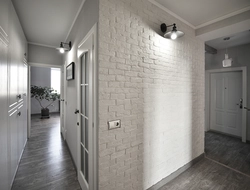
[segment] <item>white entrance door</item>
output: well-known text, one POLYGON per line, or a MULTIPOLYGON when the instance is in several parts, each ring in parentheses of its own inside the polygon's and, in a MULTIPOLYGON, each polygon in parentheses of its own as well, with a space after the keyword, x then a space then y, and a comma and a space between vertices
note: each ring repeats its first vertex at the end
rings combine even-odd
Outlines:
POLYGON ((78 69, 78 124, 78 179, 82 189, 85 190, 96 190, 96 158, 95 154, 96 150, 96 121, 95 123, 96 111, 95 106, 96 100, 95 85, 96 81, 95 76, 95 48, 94 50, 95 41, 96 27, 94 27, 78 47, 78 58, 79 62, 78 69))
POLYGON ((211 74, 210 82, 211 86, 210 103, 210 129, 212 130, 221 132, 241 137, 242 135, 242 113, 241 104, 242 94, 242 72, 233 72, 217 73, 211 74))

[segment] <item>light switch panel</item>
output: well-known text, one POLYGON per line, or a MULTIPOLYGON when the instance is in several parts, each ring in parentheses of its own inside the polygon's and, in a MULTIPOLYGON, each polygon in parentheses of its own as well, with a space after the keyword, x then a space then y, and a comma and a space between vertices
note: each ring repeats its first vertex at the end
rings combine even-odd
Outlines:
POLYGON ((116 120, 112 121, 109 121, 108 124, 108 128, 109 130, 119 128, 121 127, 121 120, 116 120))

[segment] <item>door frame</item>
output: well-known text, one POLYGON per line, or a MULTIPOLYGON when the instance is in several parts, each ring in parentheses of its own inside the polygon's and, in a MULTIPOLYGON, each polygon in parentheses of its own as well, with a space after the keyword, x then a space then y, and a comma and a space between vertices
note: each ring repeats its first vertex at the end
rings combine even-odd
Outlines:
MULTIPOLYGON (((63 65, 61 66, 62 65, 57 65, 41 63, 28 62, 27 65, 28 63, 28 96, 27 100, 28 114, 28 120, 27 124, 28 123, 27 137, 29 140, 31 133, 31 93, 30 95, 31 87, 31 69, 32 65, 34 67, 51 68, 60 68, 62 72, 62 69, 64 69, 63 65)), ((61 121, 62 123, 61 118, 61 112, 60 115, 60 131, 62 134, 61 121)), ((61 74, 61 83, 62 81, 62 77, 63 77, 61 74)), ((65 92, 60 92, 63 93, 65 92)), ((65 122, 64 125, 65 127, 65 122)))
MULTIPOLYGON (((93 82, 93 92, 92 90, 93 96, 93 104, 92 108, 90 108, 92 115, 93 125, 92 123, 93 134, 92 138, 93 147, 92 145, 93 151, 93 157, 92 161, 93 167, 93 177, 92 175, 93 181, 93 185, 92 183, 93 189, 89 189, 92 190, 98 190, 98 158, 97 160, 98 154, 98 105, 97 107, 98 99, 98 76, 97 55, 97 22, 89 31, 87 34, 78 45, 77 48, 77 65, 78 69, 77 74, 77 102, 80 102, 80 72, 81 72, 79 68, 80 67, 81 59, 82 56, 86 51, 81 48, 84 43, 91 38, 92 38, 92 56, 93 74, 92 78, 93 82)), ((78 124, 77 129, 77 135, 78 133, 77 140, 77 175, 80 169, 80 166, 81 161, 80 158, 80 148, 79 144, 80 140, 80 127, 78 124)), ((80 109, 79 104, 77 108, 79 111, 80 109)), ((78 118, 78 122, 80 122, 79 119, 79 115, 78 118)), ((92 176, 89 176, 89 180, 90 178, 92 176)))
MULTIPOLYGON (((211 74, 216 73, 232 72, 241 71, 242 73, 242 88, 243 108, 246 107, 247 107, 247 67, 235 67, 231 68, 226 68, 207 70, 205 72, 205 116, 205 131, 208 131, 210 128, 210 112, 211 106, 210 108, 210 103, 211 83, 210 85, 211 74)), ((247 128, 247 111, 246 109, 242 109, 242 142, 246 142, 247 128)))

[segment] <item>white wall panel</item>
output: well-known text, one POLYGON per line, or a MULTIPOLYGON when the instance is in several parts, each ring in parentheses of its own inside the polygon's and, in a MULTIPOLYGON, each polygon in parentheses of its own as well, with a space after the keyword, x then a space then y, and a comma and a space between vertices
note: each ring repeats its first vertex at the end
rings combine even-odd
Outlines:
POLYGON ((0 78, 0 122, 1 120, 0 130, 0 190, 7 190, 11 189, 11 184, 14 178, 22 152, 23 151, 27 136, 27 114, 25 114, 27 111, 26 102, 23 98, 27 88, 27 78, 23 77, 28 74, 23 64, 25 60, 26 46, 27 46, 25 37, 11 1, 7 0, 1 0, 0 5, 0 78), (22 115, 18 115, 19 111, 22 115), (19 98, 18 95, 22 95, 19 98))

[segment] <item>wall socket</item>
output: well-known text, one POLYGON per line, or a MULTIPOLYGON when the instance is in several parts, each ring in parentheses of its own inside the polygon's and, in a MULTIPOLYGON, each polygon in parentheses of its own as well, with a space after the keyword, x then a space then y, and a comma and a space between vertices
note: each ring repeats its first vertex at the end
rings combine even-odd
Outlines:
POLYGON ((109 130, 119 128, 121 128, 121 120, 115 120, 113 121, 109 121, 108 124, 108 128, 109 130))

